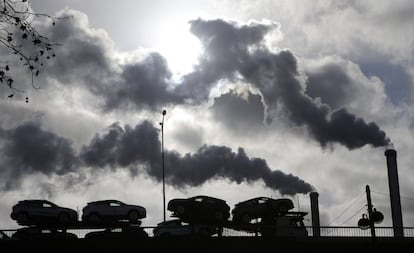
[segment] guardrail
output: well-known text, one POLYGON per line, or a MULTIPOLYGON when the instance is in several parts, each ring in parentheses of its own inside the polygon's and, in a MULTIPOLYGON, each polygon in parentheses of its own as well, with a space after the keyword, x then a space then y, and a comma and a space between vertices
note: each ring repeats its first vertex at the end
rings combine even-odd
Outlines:
MULTIPOLYGON (((275 232, 270 235, 280 235, 280 231, 284 229, 289 230, 290 234, 282 233, 282 235, 298 236, 299 234, 303 237, 303 233, 295 233, 295 229, 300 229, 303 231, 304 228, 281 228, 258 226, 239 226, 235 227, 224 227, 221 235, 216 234, 213 236, 234 237, 259 237, 264 235, 263 231, 270 231, 275 232)), ((370 237, 371 233, 370 230, 363 230, 358 227, 326 227, 320 227, 321 236, 326 238, 331 237, 351 238, 360 237, 370 237)), ((84 238, 86 234, 92 232, 102 231, 105 229, 89 228, 69 228, 65 232, 74 234, 79 238, 84 238)), ((393 227, 375 227, 376 237, 393 237, 393 227)), ((5 239, 12 238, 13 234, 19 229, 5 229, 0 231, 0 240, 5 239)), ((414 237, 414 227, 404 227, 404 237, 414 237)), ((153 237, 153 232, 154 226, 143 226, 142 229, 147 233, 149 237, 153 237)), ((312 227, 306 227, 307 235, 308 237, 312 237, 312 227)), ((48 233, 49 228, 44 228, 44 233, 48 233)))

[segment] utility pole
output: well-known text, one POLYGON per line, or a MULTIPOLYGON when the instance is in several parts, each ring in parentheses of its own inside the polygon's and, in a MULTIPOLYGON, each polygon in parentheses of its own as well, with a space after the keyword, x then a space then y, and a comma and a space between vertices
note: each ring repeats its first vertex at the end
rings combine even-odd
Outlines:
POLYGON ((376 239, 375 229, 374 225, 374 221, 372 216, 373 212, 373 208, 371 198, 371 194, 369 185, 366 185, 367 204, 368 206, 368 216, 371 232, 372 240, 375 241, 376 239))
POLYGON ((160 122, 161 127, 162 143, 162 148, 161 152, 162 158, 162 175, 163 193, 163 220, 165 223, 166 219, 166 212, 165 193, 165 170, 164 151, 164 135, 163 131, 164 127, 164 118, 166 114, 166 110, 163 110, 162 113, 162 122, 160 122))

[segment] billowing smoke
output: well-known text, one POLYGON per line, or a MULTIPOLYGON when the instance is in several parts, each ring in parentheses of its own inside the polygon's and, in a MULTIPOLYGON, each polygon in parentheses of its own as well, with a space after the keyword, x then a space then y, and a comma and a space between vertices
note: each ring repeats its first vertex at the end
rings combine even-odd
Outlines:
POLYGON ((265 46, 265 36, 271 31, 279 27, 274 24, 267 24, 253 23, 244 25, 220 20, 213 20, 207 21, 199 19, 191 22, 191 32, 201 40, 205 50, 205 54, 195 72, 190 74, 185 77, 182 89, 193 93, 208 92, 207 87, 211 87, 213 82, 225 78, 231 80, 236 78, 236 72, 244 80, 260 91, 266 106, 266 121, 271 122, 281 111, 293 123, 299 126, 305 126, 311 135, 323 146, 336 142, 340 143, 351 149, 358 148, 370 143, 374 147, 387 145, 389 141, 384 132, 373 122, 368 123, 352 114, 343 108, 332 110, 328 105, 319 103, 307 95, 299 74, 297 60, 291 51, 287 50, 271 51, 265 46))
MULTIPOLYGON (((134 127, 127 126, 122 127, 117 123, 112 124, 104 135, 96 135, 88 145, 83 146, 78 156, 74 151, 69 140, 42 129, 38 124, 29 122, 23 124, 12 129, 0 129, 0 155, 1 159, 0 168, 0 189, 5 190, 16 188, 25 176, 38 173, 49 176, 54 175, 66 175, 70 173, 79 173, 82 167, 87 166, 94 170, 105 169, 128 169, 134 175, 141 173, 146 173, 154 179, 160 181, 162 176, 161 163, 161 147, 159 139, 159 130, 149 122, 145 121, 134 127)), ((201 185, 208 181, 222 178, 239 183, 245 182, 249 183, 262 180, 266 186, 285 194, 306 193, 312 190, 312 186, 295 176, 278 171, 272 171, 268 166, 265 160, 257 158, 248 158, 243 149, 239 148, 237 152, 233 152, 230 148, 222 146, 203 146, 195 153, 182 156, 175 151, 166 151, 165 156, 166 165, 168 169, 167 182, 178 188, 201 185)), ((66 184, 77 184, 73 181, 66 184)))
POLYGON ((66 139, 44 130, 36 123, 28 122, 20 125, 13 129, 0 129, 0 175, 2 179, 0 182, 0 188, 5 190, 17 187, 19 182, 24 176, 35 173, 41 173, 46 175, 50 175, 54 174, 61 175, 77 170, 79 162, 70 142, 66 139))
MULTIPOLYGON (((389 141, 384 132, 374 123, 368 123, 340 107, 334 110, 326 104, 319 102, 306 94, 306 84, 299 72, 297 59, 290 50, 270 49, 267 42, 273 34, 280 34, 279 25, 273 22, 252 22, 245 24, 221 20, 206 20, 198 19, 190 22, 190 31, 201 41, 204 51, 192 72, 182 77, 181 81, 177 83, 173 82, 165 59, 157 53, 150 53, 135 61, 129 61, 122 64, 111 56, 111 43, 105 35, 87 27, 86 16, 75 11, 61 14, 75 16, 74 21, 60 22, 53 35, 53 41, 64 41, 65 46, 58 51, 59 58, 46 69, 46 75, 56 79, 63 83, 71 83, 84 86, 102 99, 104 110, 130 109, 135 110, 149 109, 158 111, 165 106, 187 103, 194 104, 204 103, 209 98, 211 91, 221 80, 246 82, 261 94, 265 107, 265 120, 269 123, 276 118, 287 118, 293 125, 302 126, 323 146, 335 143, 339 143, 353 149, 369 144, 376 147, 386 145, 389 141)), ((317 80, 326 80, 320 76, 317 80)))
MULTIPOLYGON (((195 153, 182 156, 174 151, 165 151, 165 164, 168 170, 166 177, 170 184, 179 188, 190 186, 198 186, 208 181, 221 178, 240 183, 245 182, 249 183, 262 180, 266 186, 276 190, 283 194, 307 193, 313 189, 311 185, 295 176, 278 171, 272 171, 268 166, 265 160, 257 158, 248 158, 243 148, 239 148, 236 153, 229 148, 222 146, 203 146, 195 153)), ((98 168, 107 167, 114 168, 123 167, 130 168, 134 173, 138 167, 144 170, 151 176, 157 180, 162 180, 161 160, 161 148, 157 129, 147 121, 133 128, 127 125, 123 128, 116 124, 112 125, 107 133, 102 136, 96 135, 89 145, 83 147, 80 156, 87 166, 98 168)))

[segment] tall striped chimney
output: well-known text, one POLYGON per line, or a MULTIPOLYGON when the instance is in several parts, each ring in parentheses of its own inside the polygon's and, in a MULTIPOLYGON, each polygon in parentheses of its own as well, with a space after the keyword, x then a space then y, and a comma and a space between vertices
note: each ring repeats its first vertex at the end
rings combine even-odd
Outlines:
POLYGON ((385 152, 387 163, 388 175, 389 187, 391 207, 392 218, 394 234, 394 237, 404 237, 403 224, 401 206, 398 175, 397 164, 397 154, 396 150, 392 149, 387 149, 385 152))

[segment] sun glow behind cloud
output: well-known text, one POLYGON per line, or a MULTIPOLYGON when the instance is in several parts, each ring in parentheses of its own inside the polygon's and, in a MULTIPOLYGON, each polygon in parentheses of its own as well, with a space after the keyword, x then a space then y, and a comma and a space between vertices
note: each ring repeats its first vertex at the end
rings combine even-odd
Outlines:
POLYGON ((161 28, 159 39, 154 48, 154 50, 158 52, 166 58, 169 66, 174 76, 181 76, 192 71, 193 67, 198 61, 198 56, 202 53, 202 48, 201 44, 195 36, 190 33, 189 28, 189 24, 183 22, 174 21, 165 23, 167 24, 161 28))

